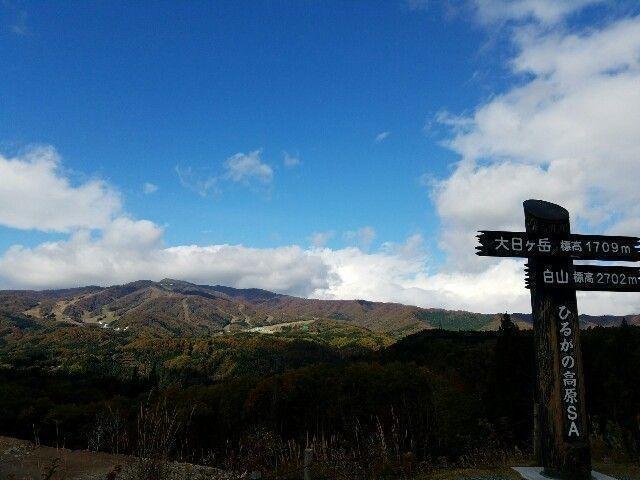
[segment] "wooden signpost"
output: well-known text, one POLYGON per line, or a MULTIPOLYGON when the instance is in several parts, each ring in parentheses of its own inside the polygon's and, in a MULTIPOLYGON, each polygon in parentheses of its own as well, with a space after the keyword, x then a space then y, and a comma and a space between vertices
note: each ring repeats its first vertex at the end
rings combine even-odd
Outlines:
POLYGON ((481 231, 478 236, 480 244, 477 248, 477 254, 483 256, 514 257, 528 258, 525 283, 530 290, 533 316, 534 341, 536 356, 535 420, 536 454, 547 476, 567 480, 591 480, 591 464, 577 305, 575 290, 619 291, 640 291, 640 268, 591 265, 574 265, 572 260, 640 261, 639 238, 631 237, 570 234, 569 212, 561 206, 540 200, 526 200, 524 204, 526 232, 481 231))

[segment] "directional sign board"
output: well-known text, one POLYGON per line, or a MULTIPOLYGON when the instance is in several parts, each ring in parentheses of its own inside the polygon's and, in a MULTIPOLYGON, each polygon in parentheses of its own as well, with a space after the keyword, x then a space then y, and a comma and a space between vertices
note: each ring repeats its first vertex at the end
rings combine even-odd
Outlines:
POLYGON ((634 267, 605 266, 595 265, 575 265, 569 269, 551 264, 547 265, 543 263, 534 270, 528 267, 525 268, 526 274, 526 286, 530 289, 533 282, 548 288, 570 288, 582 291, 601 291, 640 292, 640 268, 634 267))
POLYGON ((568 257, 574 259, 591 260, 640 261, 640 238, 636 237, 589 235, 582 235, 572 234, 564 236, 533 237, 524 232, 492 231, 479 231, 478 237, 480 245, 476 247, 477 255, 483 256, 516 257, 526 258, 533 257, 568 257))
POLYGON ((479 232, 476 253, 481 256, 528 258, 526 273, 526 285, 531 291, 534 337, 536 356, 536 385, 534 399, 535 420, 534 449, 548 477, 578 480, 591 480, 591 464, 577 304, 576 290, 605 291, 640 291, 640 268, 630 267, 591 265, 574 265, 573 260, 640 261, 640 238, 635 237, 570 234, 569 212, 561 206, 539 200, 526 200, 524 205, 526 232, 491 231, 485 230, 479 232))

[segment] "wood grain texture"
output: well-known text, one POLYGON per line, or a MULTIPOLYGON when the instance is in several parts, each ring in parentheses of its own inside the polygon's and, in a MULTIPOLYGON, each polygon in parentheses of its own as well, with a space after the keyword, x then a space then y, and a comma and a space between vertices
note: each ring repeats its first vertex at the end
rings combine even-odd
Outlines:
MULTIPOLYGON (((536 283, 531 289, 537 380, 535 402, 537 410, 536 441, 538 459, 543 466, 546 474, 569 480, 587 480, 591 478, 591 461, 588 437, 580 340, 576 294, 574 289, 547 289, 536 283), (578 387, 578 420, 581 430, 578 438, 567 438, 567 422, 561 385, 561 357, 558 338, 560 325, 557 312, 562 305, 572 313, 565 320, 570 322, 578 387)), ((543 201, 529 200, 524 203, 526 232, 534 236, 570 235, 569 213, 564 208, 543 201)), ((552 260, 547 258, 546 263, 552 262, 559 267, 569 269, 573 266, 571 258, 557 258, 552 260)), ((536 268, 540 258, 530 257, 529 264, 536 268)))

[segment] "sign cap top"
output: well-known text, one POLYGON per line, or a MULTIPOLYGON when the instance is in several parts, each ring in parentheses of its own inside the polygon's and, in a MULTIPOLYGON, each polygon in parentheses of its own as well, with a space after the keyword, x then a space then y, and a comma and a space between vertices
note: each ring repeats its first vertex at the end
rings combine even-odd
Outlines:
POLYGON ((561 206, 553 203, 542 200, 529 199, 523 202, 524 209, 525 213, 537 218, 544 220, 555 221, 569 221, 569 212, 561 206))

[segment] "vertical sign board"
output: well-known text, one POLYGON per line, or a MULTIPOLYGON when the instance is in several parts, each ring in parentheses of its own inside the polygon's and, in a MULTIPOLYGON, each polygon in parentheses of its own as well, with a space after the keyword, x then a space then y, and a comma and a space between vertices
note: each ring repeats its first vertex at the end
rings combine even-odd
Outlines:
MULTIPOLYGON (((575 289, 553 289, 534 281, 531 285, 531 297, 534 328, 534 343, 536 355, 536 375, 537 379, 535 405, 536 410, 539 458, 547 474, 573 480, 585 480, 591 478, 591 463, 588 437, 576 294, 575 289)), ((563 207, 546 202, 529 200, 524 203, 526 233, 531 238, 538 238, 536 244, 546 246, 545 239, 562 237, 569 238, 570 232, 569 214, 563 207)), ((570 257, 547 257, 531 256, 528 262, 528 268, 536 272, 552 267, 561 281, 566 280, 560 275, 564 271, 567 276, 574 266, 570 257)))
POLYGON ((531 291, 536 362, 536 376, 534 424, 535 450, 547 476, 569 480, 587 480, 591 478, 591 464, 577 305, 576 290, 622 291, 640 291, 640 269, 627 267, 607 267, 596 265, 574 265, 573 260, 599 260, 640 261, 640 238, 632 237, 570 234, 569 212, 560 206, 540 200, 526 200, 524 204, 526 232, 482 231, 478 236, 480 244, 477 248, 477 254, 483 256, 528 258, 526 285, 531 291))

